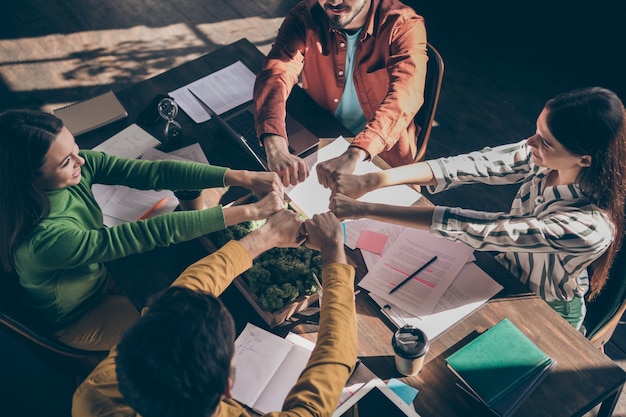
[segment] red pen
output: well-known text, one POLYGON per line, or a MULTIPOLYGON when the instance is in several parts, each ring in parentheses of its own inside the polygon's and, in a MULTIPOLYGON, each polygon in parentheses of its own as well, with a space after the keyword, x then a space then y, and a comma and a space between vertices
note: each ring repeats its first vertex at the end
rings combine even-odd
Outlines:
POLYGON ((138 218, 138 220, 142 220, 146 219, 152 215, 157 210, 161 207, 168 201, 168 197, 165 197, 159 201, 155 204, 138 218))

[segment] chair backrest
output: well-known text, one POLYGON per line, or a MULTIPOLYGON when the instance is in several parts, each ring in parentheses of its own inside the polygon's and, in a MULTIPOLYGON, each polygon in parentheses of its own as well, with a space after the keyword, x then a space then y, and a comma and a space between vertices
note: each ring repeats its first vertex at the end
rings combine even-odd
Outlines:
POLYGON ((599 348, 603 349, 604 344, 608 342, 618 324, 621 317, 626 309, 626 236, 622 240, 622 245, 615 258, 609 272, 609 276, 605 285, 601 292, 592 301, 587 301, 587 312, 583 323, 587 332, 586 337, 599 348))
POLYGON ((443 79, 444 69, 444 64, 443 59, 439 52, 429 43, 427 45, 427 52, 428 58, 424 92, 424 102, 414 119, 416 124, 422 128, 417 135, 416 139, 417 145, 417 151, 415 159, 416 162, 422 160, 425 155, 439 99, 443 79))
POLYGON ((53 336, 38 319, 34 311, 27 306, 20 286, 13 277, 0 276, 0 326, 6 330, 18 341, 44 362, 60 372, 72 376, 85 376, 109 353, 105 351, 90 351, 78 349, 68 346, 56 340, 53 336))

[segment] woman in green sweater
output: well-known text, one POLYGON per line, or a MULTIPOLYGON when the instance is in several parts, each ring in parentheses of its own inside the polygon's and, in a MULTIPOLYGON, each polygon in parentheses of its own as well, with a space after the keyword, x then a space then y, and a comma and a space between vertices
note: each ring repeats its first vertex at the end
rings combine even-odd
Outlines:
POLYGON ((78 149, 74 138, 58 118, 50 114, 28 110, 12 110, 0 114, 0 260, 5 272, 15 271, 31 305, 41 313, 42 320, 48 324, 58 339, 68 345, 89 350, 106 350, 116 344, 126 328, 138 318, 138 313, 127 298, 120 293, 107 270, 104 262, 195 238, 243 221, 264 219, 283 207, 282 186, 276 173, 242 171, 201 164, 176 161, 147 161, 119 158, 99 152, 78 149), (193 190, 234 185, 245 187, 263 198, 255 204, 223 208, 219 206, 201 210, 175 212, 112 227, 104 226, 102 213, 90 189, 95 183, 127 186, 139 189, 193 190))

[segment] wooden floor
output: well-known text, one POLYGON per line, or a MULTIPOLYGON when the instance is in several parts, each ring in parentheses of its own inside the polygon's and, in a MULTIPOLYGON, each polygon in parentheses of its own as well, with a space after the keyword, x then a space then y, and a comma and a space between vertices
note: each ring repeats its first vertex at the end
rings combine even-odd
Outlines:
MULTIPOLYGON (((451 155, 530 136, 535 131, 535 120, 546 100, 559 92, 582 86, 599 85, 611 88, 626 100, 625 70, 623 53, 626 40, 621 2, 606 0, 591 2, 556 0, 550 1, 501 2, 493 0, 470 2, 460 0, 445 2, 412 1, 412 5, 425 17, 430 41, 443 55, 446 67, 440 103, 427 157, 451 155)), ((16 107, 36 108, 48 111, 65 104, 90 97, 107 89, 119 90, 242 37, 248 37, 263 53, 268 51, 279 24, 296 0, 183 0, 176 2, 153 0, 1 0, 3 12, 0 16, 0 110, 16 107)), ((68 416, 73 382, 40 363, 0 332, 0 415, 68 416)), ((486 210, 506 210, 514 192, 510 187, 493 188, 471 186, 429 197, 436 203, 486 210)), ((626 368, 626 326, 621 324, 605 352, 626 368)), ((614 415, 626 417, 626 398, 622 398, 614 415)))

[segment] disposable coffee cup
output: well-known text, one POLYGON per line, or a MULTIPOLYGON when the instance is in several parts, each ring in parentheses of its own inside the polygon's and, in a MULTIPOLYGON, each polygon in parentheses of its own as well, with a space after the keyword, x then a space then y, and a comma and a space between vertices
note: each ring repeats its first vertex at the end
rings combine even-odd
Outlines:
POLYGON ((424 362, 425 356, 429 349, 429 340, 425 333, 417 327, 406 325, 396 331, 392 338, 392 346, 394 350, 395 364, 398 371, 405 376, 413 376, 418 374, 422 367, 424 362))

